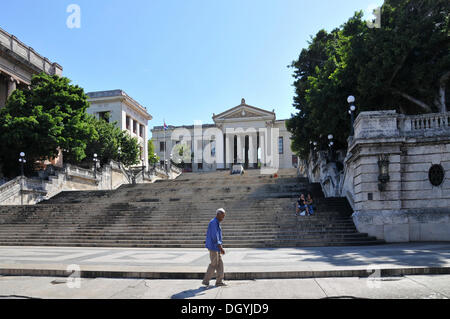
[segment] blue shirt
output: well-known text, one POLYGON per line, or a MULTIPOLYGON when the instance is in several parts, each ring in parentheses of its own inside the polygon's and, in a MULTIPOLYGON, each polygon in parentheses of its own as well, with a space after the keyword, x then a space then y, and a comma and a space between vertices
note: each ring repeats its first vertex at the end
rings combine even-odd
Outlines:
POLYGON ((216 251, 220 251, 218 245, 222 245, 222 228, 221 230, 219 219, 215 218, 210 221, 210 222, 208 226, 208 230, 207 230, 205 247, 210 250, 216 251))

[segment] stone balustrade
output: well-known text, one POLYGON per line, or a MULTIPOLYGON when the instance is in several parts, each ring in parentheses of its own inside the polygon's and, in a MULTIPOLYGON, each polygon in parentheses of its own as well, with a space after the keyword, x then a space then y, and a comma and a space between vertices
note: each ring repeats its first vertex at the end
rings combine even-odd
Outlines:
POLYGON ((399 115, 398 119, 399 123, 398 125, 401 132, 405 134, 419 132, 417 133, 422 133, 425 131, 443 131, 450 130, 450 112, 445 113, 436 113, 419 115, 411 116, 405 116, 399 115))
POLYGON ((81 178, 91 180, 95 180, 95 174, 93 170, 85 169, 79 167, 73 166, 69 164, 66 164, 66 172, 68 176, 81 178))
MULTIPOLYGON (((111 190, 116 189, 124 184, 131 183, 126 173, 123 169, 120 164, 112 161, 107 165, 97 170, 97 177, 92 169, 86 169, 67 164, 62 169, 54 170, 52 175, 48 175, 48 180, 40 178, 24 178, 18 177, 0 186, 0 205, 18 205, 20 204, 31 205, 52 197, 63 191, 92 190, 111 190)), ((160 179, 175 179, 183 172, 178 168, 173 166, 167 171, 159 167, 143 174, 136 175, 136 183, 152 183, 160 179)))
POLYGON ((406 137, 429 136, 448 136, 450 131, 450 112, 444 113, 436 113, 417 115, 410 115, 398 114, 394 111, 377 111, 375 112, 364 112, 359 115, 355 122, 355 135, 350 144, 354 143, 356 139, 382 138, 385 137, 406 137))

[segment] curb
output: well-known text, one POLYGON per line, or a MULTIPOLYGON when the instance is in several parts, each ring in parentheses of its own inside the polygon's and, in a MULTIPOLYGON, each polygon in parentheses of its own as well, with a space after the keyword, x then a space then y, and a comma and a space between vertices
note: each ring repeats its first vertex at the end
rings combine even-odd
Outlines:
MULTIPOLYGON (((264 272, 231 272, 225 273, 225 280, 287 279, 326 278, 357 277, 367 278, 369 276, 373 278, 402 276, 411 275, 437 275, 450 274, 450 267, 422 267, 400 268, 370 268, 364 269, 332 270, 308 271, 264 272)), ((182 279, 201 280, 204 276, 204 272, 158 272, 136 271, 123 271, 81 270, 79 274, 62 269, 44 269, 22 268, 0 268, 0 276, 16 276, 51 277, 70 277, 73 273, 75 277, 88 278, 141 279, 182 279)))

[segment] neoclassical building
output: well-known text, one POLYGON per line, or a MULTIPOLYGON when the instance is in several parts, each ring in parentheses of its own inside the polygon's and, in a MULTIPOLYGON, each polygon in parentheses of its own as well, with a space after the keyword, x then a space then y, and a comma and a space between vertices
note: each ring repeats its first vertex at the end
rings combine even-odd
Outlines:
POLYGON ((147 111, 147 109, 132 98, 122 90, 111 90, 107 91, 90 92, 87 94, 90 105, 86 112, 100 118, 104 118, 112 123, 117 121, 117 125, 123 130, 128 132, 133 137, 137 138, 140 146, 141 158, 141 162, 139 165, 148 167, 148 122, 153 118, 147 111))
POLYGON ((57 63, 51 62, 46 58, 39 54, 30 47, 21 42, 19 39, 0 28, 0 107, 5 106, 7 99, 16 88, 24 88, 30 85, 32 76, 39 73, 44 72, 51 75, 62 75, 62 67, 57 63))
POLYGON ((241 104, 212 117, 214 124, 206 124, 196 123, 190 126, 168 126, 166 130, 161 126, 153 127, 152 132, 152 137, 156 152, 163 165, 164 159, 176 162, 184 161, 186 167, 195 172, 229 169, 235 164, 242 164, 246 169, 259 168, 292 168, 297 166, 298 159, 291 149, 291 135, 287 130, 285 124, 286 120, 277 120, 275 110, 269 111, 246 104, 245 99, 241 99, 241 104), (180 148, 178 144, 185 145, 181 152, 188 150, 189 155, 179 156, 180 148))

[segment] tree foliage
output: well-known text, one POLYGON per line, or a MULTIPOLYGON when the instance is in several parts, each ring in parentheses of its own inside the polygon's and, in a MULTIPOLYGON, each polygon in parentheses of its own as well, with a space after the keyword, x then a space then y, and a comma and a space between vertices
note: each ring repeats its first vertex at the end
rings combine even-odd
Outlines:
POLYGON ((151 140, 148 140, 148 157, 149 165, 153 165, 157 164, 160 160, 160 158, 156 155, 155 150, 155 146, 152 138, 151 140))
POLYGON ((5 175, 10 176, 17 174, 19 152, 25 152, 27 159, 26 171, 32 171, 35 162, 58 156, 58 148, 64 150, 68 158, 78 162, 87 156, 84 151, 89 140, 95 137, 97 133, 93 127, 88 124, 86 110, 89 104, 82 88, 70 84, 70 80, 64 77, 52 76, 43 73, 33 76, 29 89, 15 90, 7 101, 6 106, 0 110, 0 157, 5 175))
POLYGON ((3 172, 6 176, 13 177, 19 173, 18 161, 20 152, 26 152, 27 163, 25 170, 29 173, 34 170, 36 162, 56 157, 59 149, 62 150, 64 162, 79 165, 91 166, 94 152, 104 165, 111 160, 121 161, 125 165, 130 166, 139 163, 140 148, 137 139, 132 137, 126 132, 117 127, 116 123, 109 123, 102 119, 97 119, 93 116, 86 113, 89 104, 83 89, 76 85, 71 85, 68 78, 56 76, 51 76, 44 73, 33 76, 30 88, 15 90, 7 101, 6 106, 0 110, 0 160, 3 172))
POLYGON ((287 122, 287 128, 293 135, 292 148, 304 158, 308 155, 312 142, 317 142, 321 149, 327 148, 327 134, 334 134, 336 147, 345 147, 350 128, 347 99, 350 94, 356 96, 358 111, 394 109, 401 113, 410 114, 446 111, 449 99, 450 56, 449 43, 449 2, 445 0, 386 0, 381 10, 381 28, 369 28, 362 16, 362 12, 358 12, 340 27, 330 32, 321 29, 310 41, 308 48, 302 50, 297 60, 292 63, 295 90, 294 105, 299 111, 287 122))
MULTIPOLYGON (((138 140, 132 137, 125 131, 123 131, 118 127, 117 122, 110 123, 105 119, 102 118, 98 119, 92 115, 88 115, 88 124, 94 128, 97 134, 88 143, 85 150, 86 158, 82 164, 85 166, 92 166, 94 154, 96 153, 101 165, 107 164, 112 160, 120 162, 126 166, 138 165, 140 152, 138 140)), ((74 162, 74 164, 78 164, 78 162, 74 162)))

